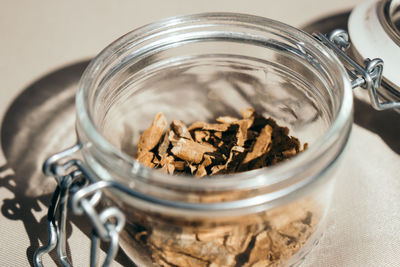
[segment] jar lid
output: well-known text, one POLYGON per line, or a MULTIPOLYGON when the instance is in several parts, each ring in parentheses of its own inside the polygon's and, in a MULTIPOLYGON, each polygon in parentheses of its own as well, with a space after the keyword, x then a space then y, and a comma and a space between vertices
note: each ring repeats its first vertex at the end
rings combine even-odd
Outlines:
POLYGON ((394 100, 400 98, 400 74, 399 70, 400 54, 400 0, 385 0, 381 1, 371 0, 362 3, 354 8, 349 18, 348 27, 349 33, 353 47, 352 51, 356 61, 361 65, 364 58, 381 58, 384 62, 382 87, 378 89, 379 96, 387 100, 394 100))

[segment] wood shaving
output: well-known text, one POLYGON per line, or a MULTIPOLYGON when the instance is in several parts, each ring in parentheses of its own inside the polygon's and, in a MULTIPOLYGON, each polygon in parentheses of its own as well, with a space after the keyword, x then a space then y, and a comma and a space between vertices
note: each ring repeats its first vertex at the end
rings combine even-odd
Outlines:
POLYGON ((226 124, 230 124, 239 120, 238 118, 229 116, 222 116, 217 118, 216 117, 216 121, 220 123, 226 124))
POLYGON ((192 137, 189 132, 186 126, 182 121, 178 120, 173 120, 171 124, 171 127, 176 134, 177 136, 191 140, 192 140, 192 137))
POLYGON ((154 158, 154 153, 147 151, 141 151, 141 152, 138 156, 137 160, 143 164, 147 167, 152 168, 156 166, 157 165, 153 162, 154 158))
POLYGON ((160 162, 161 168, 161 169, 164 173, 173 174, 175 170, 175 162, 174 157, 170 156, 166 156, 162 158, 160 162))
POLYGON ((189 126, 188 130, 191 131, 196 129, 200 129, 208 131, 220 131, 222 132, 227 131, 230 125, 231 124, 225 123, 220 123, 222 124, 214 123, 209 123, 198 121, 189 126))
POLYGON ((245 164, 255 159, 260 157, 264 154, 268 153, 271 147, 270 148, 271 143, 272 129, 270 125, 266 125, 261 131, 260 135, 257 137, 253 147, 251 151, 247 153, 243 161, 244 165, 245 164))
POLYGON ((201 144, 193 141, 182 138, 180 138, 172 148, 171 150, 172 154, 173 154, 177 157, 188 162, 197 164, 201 162, 205 153, 210 153, 216 151, 216 148, 210 145, 201 144))
POLYGON ((144 131, 139 140, 139 142, 137 146, 138 148, 138 154, 147 152, 153 149, 159 142, 162 136, 164 131, 167 124, 167 122, 163 114, 161 113, 157 113, 150 127, 144 131))
POLYGON ((207 142, 210 138, 211 135, 209 131, 195 130, 194 133, 194 137, 195 141, 200 143, 207 142))

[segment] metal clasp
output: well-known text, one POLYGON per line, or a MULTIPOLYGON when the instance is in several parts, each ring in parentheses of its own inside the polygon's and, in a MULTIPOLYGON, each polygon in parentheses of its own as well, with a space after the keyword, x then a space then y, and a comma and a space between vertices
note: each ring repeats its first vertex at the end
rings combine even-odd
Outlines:
POLYGON ((46 175, 53 176, 57 179, 58 185, 54 193, 48 210, 47 223, 49 236, 49 240, 47 244, 41 247, 35 252, 33 260, 35 267, 43 267, 43 256, 53 250, 57 247, 58 258, 62 266, 68 267, 72 265, 67 256, 66 249, 66 227, 67 211, 69 207, 75 215, 80 215, 85 214, 91 221, 93 228, 91 236, 91 245, 90 266, 94 267, 98 265, 97 256, 101 240, 109 243, 109 247, 106 258, 101 266, 105 267, 109 266, 114 259, 117 253, 119 244, 119 235, 125 224, 125 216, 117 207, 109 207, 99 213, 95 208, 102 196, 102 190, 107 187, 112 187, 113 184, 102 181, 96 182, 92 174, 84 165, 81 161, 74 159, 69 160, 65 163, 60 163, 60 161, 70 156, 81 149, 81 144, 79 143, 72 147, 54 155, 47 159, 43 166, 43 171, 46 175), (57 210, 59 214, 57 219, 57 210))
POLYGON ((349 76, 352 80, 351 81, 352 88, 362 87, 368 91, 371 104, 376 110, 383 110, 395 108, 400 108, 400 102, 393 101, 381 102, 378 96, 377 89, 381 85, 384 61, 379 58, 365 60, 365 68, 362 67, 344 53, 350 46, 348 33, 345 30, 337 29, 326 35, 317 32, 313 34, 319 41, 334 51, 343 62, 349 76))

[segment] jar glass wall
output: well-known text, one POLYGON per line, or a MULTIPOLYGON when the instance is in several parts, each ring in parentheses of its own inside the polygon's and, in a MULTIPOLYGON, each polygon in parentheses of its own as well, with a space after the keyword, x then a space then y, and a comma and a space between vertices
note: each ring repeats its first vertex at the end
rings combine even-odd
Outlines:
POLYGON ((126 215, 128 223, 121 237, 121 246, 137 265, 186 266, 266 266, 270 264, 295 263, 305 253, 323 230, 322 224, 328 210, 336 166, 348 139, 352 121, 352 101, 351 86, 343 66, 334 54, 307 34, 281 23, 258 17, 237 14, 213 13, 172 18, 135 30, 116 41, 100 53, 91 63, 82 78, 77 96, 77 132, 82 143, 85 162, 100 179, 117 181, 146 197, 140 198, 111 190, 107 194, 109 199, 119 205, 126 215), (290 134, 309 144, 309 148, 292 159, 271 167, 230 175, 224 175, 195 179, 191 177, 167 175, 155 170, 147 169, 133 158, 140 133, 148 127, 156 113, 163 112, 169 121, 177 118, 188 124, 198 120, 208 121, 223 115, 237 116, 240 110, 252 106, 258 113, 274 118, 279 124, 290 128, 290 134))

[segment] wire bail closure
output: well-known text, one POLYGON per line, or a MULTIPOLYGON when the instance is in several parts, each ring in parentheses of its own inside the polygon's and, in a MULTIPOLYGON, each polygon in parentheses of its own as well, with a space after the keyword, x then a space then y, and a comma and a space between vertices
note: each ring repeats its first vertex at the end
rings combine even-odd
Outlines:
POLYGON ((108 187, 113 187, 113 183, 108 183, 104 181, 96 181, 90 172, 81 161, 74 159, 69 160, 65 163, 59 163, 64 159, 70 156, 81 149, 82 145, 79 143, 67 149, 48 158, 43 165, 43 173, 56 178, 58 184, 52 197, 47 216, 47 224, 49 236, 49 240, 47 244, 39 248, 34 255, 33 262, 35 267, 43 267, 43 256, 49 253, 56 248, 58 258, 62 266, 67 267, 73 266, 67 256, 66 247, 66 232, 67 212, 70 208, 74 214, 79 215, 85 214, 91 222, 93 229, 91 236, 90 265, 92 267, 98 266, 98 252, 100 245, 100 241, 108 242, 109 246, 106 257, 102 265, 104 267, 110 266, 117 254, 119 245, 119 235, 125 224, 125 216, 117 207, 108 207, 99 213, 95 208, 102 197, 102 190, 108 187))
POLYGON ((345 66, 351 81, 352 88, 362 87, 368 91, 371 104, 376 110, 383 110, 396 108, 400 108, 400 101, 391 101, 383 102, 379 99, 377 89, 381 86, 384 62, 379 58, 371 59, 368 58, 364 60, 365 68, 362 67, 349 57, 345 52, 350 46, 350 45, 348 32, 342 29, 335 29, 330 34, 326 35, 319 33, 314 33, 313 36, 326 46, 333 50, 337 56, 341 59, 345 66))

